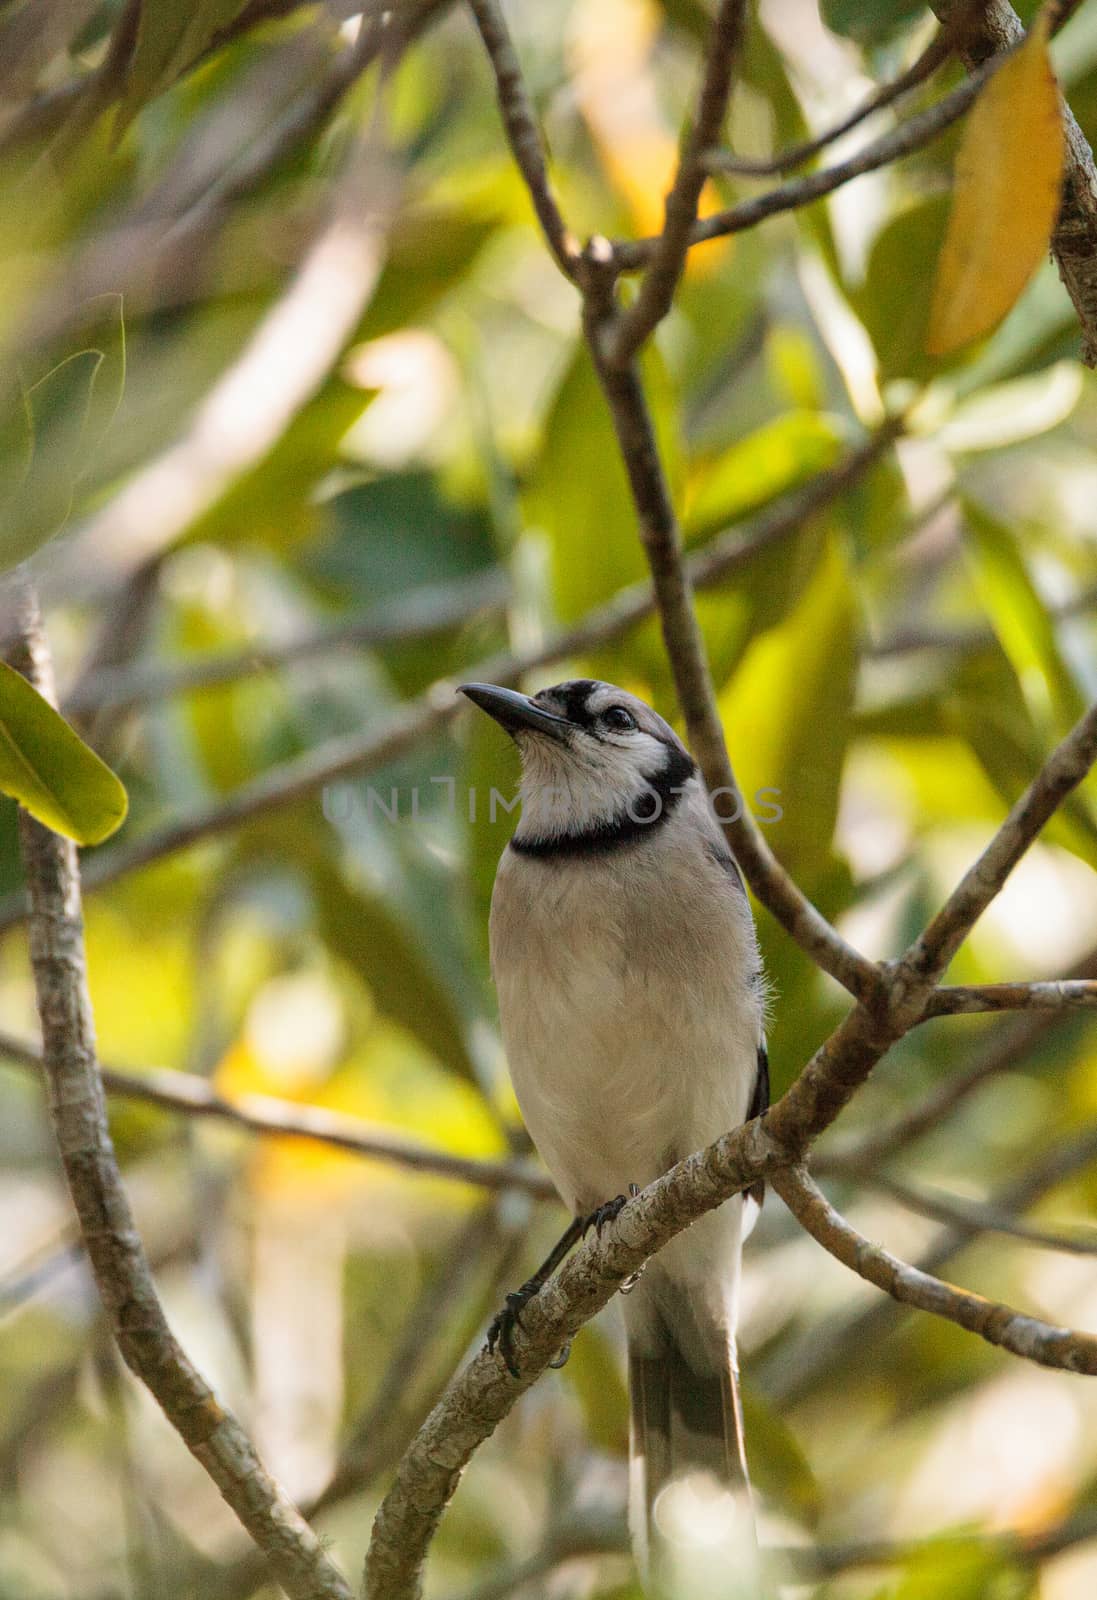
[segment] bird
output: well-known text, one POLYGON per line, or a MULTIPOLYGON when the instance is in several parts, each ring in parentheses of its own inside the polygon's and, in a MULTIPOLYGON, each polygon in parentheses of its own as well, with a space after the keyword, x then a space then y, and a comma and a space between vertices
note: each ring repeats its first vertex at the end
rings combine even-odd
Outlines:
MULTIPOLYGON (((604 681, 576 678, 530 695, 483 682, 460 685, 460 691, 513 738, 521 755, 520 819, 496 869, 489 924, 491 964, 508 1067, 526 1128, 574 1220, 542 1267, 510 1296, 489 1330, 489 1342, 515 1374, 514 1329, 523 1308, 589 1226, 604 1228, 634 1195, 681 1159, 768 1109, 767 988, 746 889, 694 761, 670 725, 638 697, 604 681)), ((623 1305, 627 1340, 630 1407, 629 1525, 641 1572, 648 1571, 659 1536, 659 1500, 668 1485, 700 1473, 750 1497, 735 1352, 741 1247, 762 1203, 761 1185, 699 1218, 651 1259, 623 1305)))

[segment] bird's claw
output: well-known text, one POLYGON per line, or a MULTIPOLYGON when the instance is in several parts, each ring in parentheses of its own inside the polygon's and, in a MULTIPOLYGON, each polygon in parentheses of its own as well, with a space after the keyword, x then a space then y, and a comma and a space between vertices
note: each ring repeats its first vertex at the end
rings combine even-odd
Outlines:
POLYGON ((583 1222, 583 1237, 593 1228, 600 1237, 605 1226, 616 1218, 631 1198, 635 1198, 641 1191, 635 1183, 630 1183, 628 1194, 621 1194, 595 1208, 583 1222))
POLYGON ((515 1327, 522 1329, 521 1312, 538 1291, 539 1285, 525 1284, 518 1290, 507 1294, 504 1305, 494 1317, 488 1328, 486 1339, 486 1347, 489 1353, 494 1353, 497 1347, 509 1374, 516 1379, 521 1376, 513 1346, 513 1336, 515 1327))

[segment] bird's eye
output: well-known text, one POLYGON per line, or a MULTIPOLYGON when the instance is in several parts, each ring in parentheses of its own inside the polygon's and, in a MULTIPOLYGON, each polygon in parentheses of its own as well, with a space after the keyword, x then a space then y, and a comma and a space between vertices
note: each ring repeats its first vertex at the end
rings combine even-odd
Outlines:
POLYGON ((617 731, 628 731, 636 728, 637 724, 635 719, 629 711, 620 706, 611 706, 603 714, 601 720, 605 727, 617 731))

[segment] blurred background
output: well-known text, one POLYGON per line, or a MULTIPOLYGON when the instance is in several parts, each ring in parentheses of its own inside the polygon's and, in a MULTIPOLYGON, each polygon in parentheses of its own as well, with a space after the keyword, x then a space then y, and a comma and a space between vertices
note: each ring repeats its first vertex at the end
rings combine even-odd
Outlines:
MULTIPOLYGON (((506 147, 481 46, 462 6, 424 0, 395 7, 380 45, 352 4, 7 0, 0 7, 1 560, 39 582, 67 714, 128 785, 131 814, 116 840, 83 855, 92 992, 104 1063, 162 1088, 169 1068, 228 1098, 259 1094, 354 1117, 369 1132, 482 1161, 527 1158, 499 1044, 485 942, 491 878, 509 831, 517 761, 496 727, 454 707, 448 679, 506 675, 510 652, 532 663, 527 688, 581 674, 620 682, 674 717, 672 684, 654 623, 560 656, 551 640, 645 573, 621 464, 578 329, 578 299, 548 258, 506 147)), ((993 338, 945 364, 921 353, 958 129, 915 156, 750 232, 697 249, 645 373, 688 543, 700 548, 837 463, 895 405, 914 404, 910 432, 827 509, 743 563, 698 602, 734 763, 769 840, 801 886, 866 953, 892 956, 916 932, 1097 687, 1097 394, 1070 305, 1049 261, 993 338)), ((390 1471, 435 1396, 563 1225, 537 1182, 495 1189, 114 1095, 112 1129, 169 1314, 185 1345, 353 1574, 390 1471)), ((741 1345, 751 1467, 789 1596, 1081 1600, 1097 1591, 1097 1386, 1011 1359, 951 1325, 902 1312, 817 1249, 772 1197, 747 1252, 741 1345)), ((0 803, 0 1597, 23 1600, 272 1595, 231 1513, 114 1354, 75 1236, 27 1043, 35 1036, 12 802, 0 803)), ((1053 1321, 1097 1329, 1097 1031, 1084 1012, 931 1021, 895 1049, 819 1149, 819 1175, 855 1223, 902 1255, 1053 1321)), ((477 1453, 432 1549, 429 1597, 636 1597, 622 1526, 626 1413, 617 1311, 609 1309, 477 1453)), ((548 0, 507 7, 573 230, 627 237, 656 229, 708 17, 704 0, 548 0)), ((762 0, 728 124, 736 152, 761 158, 833 121, 918 56, 936 23, 910 0, 762 0)), ((1043 835, 953 965, 953 982, 1097 975, 1097 811, 1089 784, 1043 835)), ((837 988, 760 912, 775 997, 769 1056, 779 1093, 846 1009, 837 988)), ((1081 4, 1053 45, 1062 83, 1088 137, 1097 134, 1097 6, 1081 4)), ((949 64, 903 110, 915 110, 961 79, 949 64)), ((758 179, 713 183, 713 205, 757 192, 758 179)))

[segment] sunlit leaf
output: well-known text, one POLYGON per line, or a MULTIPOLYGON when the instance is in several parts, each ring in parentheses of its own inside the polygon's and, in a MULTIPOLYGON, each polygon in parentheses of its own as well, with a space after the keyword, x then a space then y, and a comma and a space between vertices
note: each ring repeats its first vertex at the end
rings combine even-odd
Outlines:
POLYGON ((938 265, 926 345, 929 355, 944 356, 989 332, 1011 308, 1046 253, 1058 213, 1065 145, 1059 93, 1048 54, 1047 12, 1018 51, 1001 66, 979 96, 969 116, 957 159, 954 198, 948 229, 938 265))
POLYGON ((1033 1593, 1033 1584, 1038 1581, 1033 1572, 1015 1564, 997 1548, 970 1539, 965 1541, 941 1539, 930 1544, 907 1561, 901 1582, 890 1592, 889 1600, 1023 1600, 1033 1593))
POLYGON ((840 433, 830 418, 812 411, 791 411, 745 437, 693 475, 688 488, 684 518, 687 541, 692 544, 704 540, 833 464, 840 452, 840 433))
POLYGON ((95 844, 110 836, 124 821, 128 803, 125 789, 116 776, 19 672, 0 662, 0 791, 14 798, 43 824, 83 845, 95 844))

